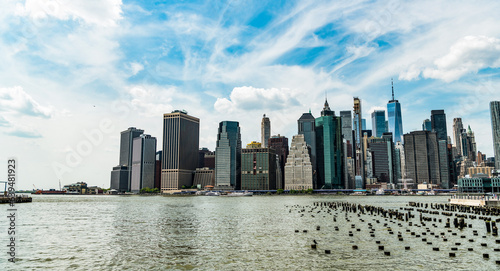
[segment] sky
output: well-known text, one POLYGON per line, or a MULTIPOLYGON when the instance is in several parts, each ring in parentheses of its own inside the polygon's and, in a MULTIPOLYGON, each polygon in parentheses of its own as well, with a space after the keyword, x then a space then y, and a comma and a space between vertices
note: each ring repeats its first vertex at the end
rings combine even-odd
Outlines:
POLYGON ((500 99, 500 30, 500 1, 251 1, 130 1, 108 0, 3 0, 0 16, 0 166, 0 181, 7 178, 7 158, 18 158, 17 189, 49 189, 80 181, 109 188, 111 168, 119 163, 119 133, 129 127, 136 127, 157 138, 161 150, 163 114, 182 108, 191 115, 200 118, 200 146, 215 150, 218 122, 226 120, 239 121, 243 145, 260 138, 260 124, 263 113, 271 119, 271 133, 291 137, 297 133, 297 119, 308 110, 319 117, 326 95, 332 111, 352 110, 353 96, 361 99, 363 116, 371 128, 370 112, 384 108, 391 97, 391 77, 394 81, 395 95, 402 107, 404 133, 421 129, 422 121, 430 117, 431 110, 444 109, 447 117, 448 135, 452 136, 453 118, 460 117, 475 133, 478 150, 493 157, 493 150, 489 101, 500 99))

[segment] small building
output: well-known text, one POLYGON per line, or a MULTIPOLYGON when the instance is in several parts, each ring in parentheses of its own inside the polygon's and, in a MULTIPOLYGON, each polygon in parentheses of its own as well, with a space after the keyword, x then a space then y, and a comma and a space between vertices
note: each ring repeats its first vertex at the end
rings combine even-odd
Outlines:
POLYGON ((87 194, 88 190, 87 183, 83 182, 77 182, 77 183, 66 185, 62 189, 67 191, 67 193, 78 194, 87 194))

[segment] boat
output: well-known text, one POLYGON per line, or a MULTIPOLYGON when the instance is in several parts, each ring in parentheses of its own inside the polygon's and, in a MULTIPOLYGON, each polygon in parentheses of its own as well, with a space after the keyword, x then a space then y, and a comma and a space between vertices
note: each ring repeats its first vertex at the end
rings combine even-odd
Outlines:
POLYGON ((248 196, 253 196, 253 192, 244 191, 242 192, 232 192, 227 194, 227 196, 231 197, 248 196))
POLYGON ((32 194, 65 194, 68 192, 64 190, 59 190, 51 189, 49 190, 37 190, 36 192, 32 192, 32 194))
POLYGON ((210 192, 206 192, 205 195, 206 196, 220 196, 220 193, 215 191, 208 191, 210 192))
POLYGON ((382 188, 380 188, 376 191, 376 195, 384 195, 385 193, 384 189, 382 188))

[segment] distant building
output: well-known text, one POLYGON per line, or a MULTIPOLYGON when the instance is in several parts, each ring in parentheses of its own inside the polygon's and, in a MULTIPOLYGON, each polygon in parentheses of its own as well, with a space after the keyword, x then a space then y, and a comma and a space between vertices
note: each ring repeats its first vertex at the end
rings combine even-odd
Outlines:
POLYGON ((162 157, 162 151, 160 150, 161 151, 157 151, 155 155, 155 183, 154 188, 158 188, 160 191, 161 187, 161 169, 162 165, 161 161, 162 157))
POLYGON ((454 118, 453 121, 453 130, 454 144, 457 150, 457 152, 458 156, 462 156, 462 134, 463 126, 462 119, 460 118, 454 118))
POLYGON ((495 159, 495 169, 500 170, 500 101, 491 101, 490 104, 490 110, 492 126, 493 142, 494 153, 495 159))
POLYGON ((72 194, 89 194, 87 183, 83 182, 77 182, 77 183, 66 185, 61 189, 67 191, 67 193, 72 194))
POLYGON ((432 110, 431 113, 431 119, 432 131, 436 132, 438 141, 439 140, 444 140, 446 141, 448 137, 447 134, 446 115, 443 110, 432 110))
POLYGON ((316 189, 335 189, 344 188, 344 158, 342 132, 342 125, 340 117, 336 117, 334 113, 330 108, 326 99, 323 110, 321 113, 321 117, 316 118, 315 122, 316 128, 317 159, 318 177, 318 181, 316 189))
POLYGON ((373 177, 377 178, 378 181, 388 183, 395 185, 397 182, 395 175, 396 175, 396 171, 394 155, 394 147, 391 133, 386 133, 383 138, 370 138, 368 141, 369 153, 370 151, 372 157, 373 177))
POLYGON ((260 142, 252 141, 251 143, 247 144, 246 148, 249 149, 257 149, 262 148, 262 144, 260 142))
POLYGON ((423 122, 422 126, 422 130, 427 131, 432 131, 432 125, 430 120, 429 119, 425 119, 423 122))
POLYGON ((242 149, 241 162, 241 190, 277 190, 276 165, 277 165, 276 154, 274 150, 269 148, 248 148, 242 149))
POLYGON ((310 152, 313 174, 316 169, 316 142, 315 123, 315 119, 310 111, 309 113, 303 113, 301 117, 298 120, 298 134, 304 135, 305 142, 310 148, 311 154, 310 152))
POLYGON ((494 177, 493 176, 494 167, 490 167, 484 166, 486 167, 470 167, 467 169, 468 173, 469 176, 474 177, 478 176, 479 174, 483 174, 487 176, 488 176, 488 178, 494 177))
POLYGON ((387 106, 388 120, 388 128, 389 128, 388 132, 392 132, 393 136, 394 143, 399 142, 403 142, 403 128, 402 119, 401 106, 398 100, 395 100, 394 95, 394 90, 393 85, 391 80, 392 88, 392 99, 388 102, 387 106))
POLYGON ((282 136, 278 134, 277 136, 272 136, 268 141, 268 147, 273 149, 275 150, 278 157, 279 172, 278 173, 279 177, 277 189, 283 189, 284 187, 284 179, 285 171, 284 173, 286 160, 289 153, 288 144, 288 138, 284 136, 282 136))
POLYGON ((215 186, 215 171, 216 170, 205 167, 206 168, 197 168, 195 171, 194 175, 193 186, 199 186, 203 189, 204 189, 208 186, 215 186))
POLYGON ((361 101, 358 97, 354 97, 353 100, 354 105, 353 106, 353 129, 354 133, 353 144, 354 145, 353 149, 354 153, 353 154, 355 161, 355 175, 361 177, 356 180, 356 187, 361 179, 363 184, 362 189, 364 187, 365 175, 365 158, 363 142, 362 122, 361 124, 362 116, 362 112, 361 101))
POLYGON ((367 130, 366 121, 367 120, 363 118, 362 121, 362 130, 367 130))
POLYGON ((197 168, 201 168, 205 167, 205 155, 208 154, 214 154, 208 148, 204 147, 202 148, 200 148, 198 153, 199 155, 198 159, 198 163, 197 168))
POLYGON ((216 162, 215 169, 215 183, 216 189, 240 189, 241 179, 241 137, 239 123, 235 121, 223 121, 219 123, 217 139, 217 145, 215 155, 216 162))
POLYGON ((352 150, 353 142, 353 134, 352 117, 352 113, 349 109, 345 111, 340 111, 340 115, 342 123, 342 134, 343 138, 347 140, 346 144, 347 146, 346 151, 346 157, 353 157, 353 148, 352 150))
POLYGON ((154 188, 155 184, 156 145, 157 143, 156 138, 149 135, 142 134, 133 140, 132 164, 131 177, 131 192, 138 193, 143 188, 154 188))
POLYGON ((118 191, 119 192, 125 192, 130 191, 131 187, 131 175, 133 144, 133 139, 143 134, 144 130, 136 129, 135 127, 131 127, 126 130, 121 132, 120 146, 120 150, 119 165, 113 168, 111 175, 111 181, 110 188, 118 191))
POLYGON ((385 112, 384 110, 376 110, 371 114, 372 122, 372 132, 373 136, 378 137, 380 138, 386 131, 386 127, 385 112))
POLYGON ((268 147, 268 139, 270 138, 271 132, 271 127, 270 120, 264 113, 261 123, 261 137, 262 147, 264 148, 268 147))
POLYGON ((299 135, 293 136, 284 172, 285 178, 285 190, 300 190, 313 189, 313 178, 312 165, 310 159, 310 149, 304 139, 304 135, 300 134, 299 135))
POLYGON ((171 113, 164 114, 163 129, 162 171, 161 188, 162 192, 166 192, 170 190, 179 190, 184 186, 188 187, 192 186, 193 178, 193 173, 198 165, 199 155, 199 119, 189 115, 184 111, 175 110, 171 113))

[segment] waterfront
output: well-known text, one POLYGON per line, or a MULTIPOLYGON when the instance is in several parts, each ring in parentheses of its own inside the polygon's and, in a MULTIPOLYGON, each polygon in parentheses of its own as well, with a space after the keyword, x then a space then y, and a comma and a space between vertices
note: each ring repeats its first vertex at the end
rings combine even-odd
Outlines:
MULTIPOLYGON (((333 222, 332 215, 308 213, 304 215, 290 210, 292 205, 311 206, 315 202, 327 202, 338 201, 396 209, 404 207, 411 201, 430 203, 447 203, 447 197, 403 196, 344 196, 320 195, 232 197, 174 196, 83 196, 61 195, 34 195, 32 204, 18 204, 18 263, 6 265, 6 257, 1 257, 1 265, 17 269, 88 270, 192 270, 367 270, 440 270, 445 269, 468 270, 492 270, 498 268, 494 261, 500 260, 500 252, 494 252, 493 248, 500 247, 492 236, 487 234, 482 220, 465 220, 473 226, 465 229, 456 236, 449 234, 447 242, 428 236, 435 243, 431 246, 405 232, 406 226, 400 227, 380 217, 360 216, 349 214, 350 222, 344 221, 345 213, 337 213, 337 222, 333 222), (403 233, 405 241, 399 242, 396 237, 388 234, 382 223, 390 223, 394 231, 403 233), (385 256, 383 251, 379 251, 375 240, 380 240, 392 256, 385 256), (456 242, 461 242, 455 257, 451 258, 447 255, 456 242), (370 237, 367 225, 370 221, 376 229, 376 237, 370 237), (361 230, 350 237, 351 223, 361 230), (312 240, 318 240, 318 250, 311 249, 312 240), (490 260, 483 259, 482 253, 490 253, 490 260), (477 230, 480 236, 473 236, 472 230, 477 230), (433 251, 433 246, 439 246, 441 251, 433 251), (467 251, 467 247, 474 247, 474 252, 467 251), (372 219, 382 220, 380 224, 375 223, 372 219), (404 246, 411 246, 411 250, 405 251, 404 246), (331 254, 324 254, 325 249, 331 250, 331 254), (486 243, 488 247, 482 247, 479 243, 486 243), (352 245, 357 245, 359 249, 353 250, 352 245), (317 225, 321 225, 321 231, 316 230, 317 225), (467 242, 474 237, 476 242, 467 242), (339 227, 339 231, 334 230, 335 225, 339 227)), ((437 234, 447 231, 441 226, 435 229, 437 234)), ((423 232, 425 227, 412 227, 414 231, 423 232)), ((0 226, 6 229, 6 220, 2 218, 0 226)), ((6 243, 6 234, 1 234, 1 242, 6 243)), ((418 212, 413 212, 417 218, 411 220, 418 223, 418 212)))

